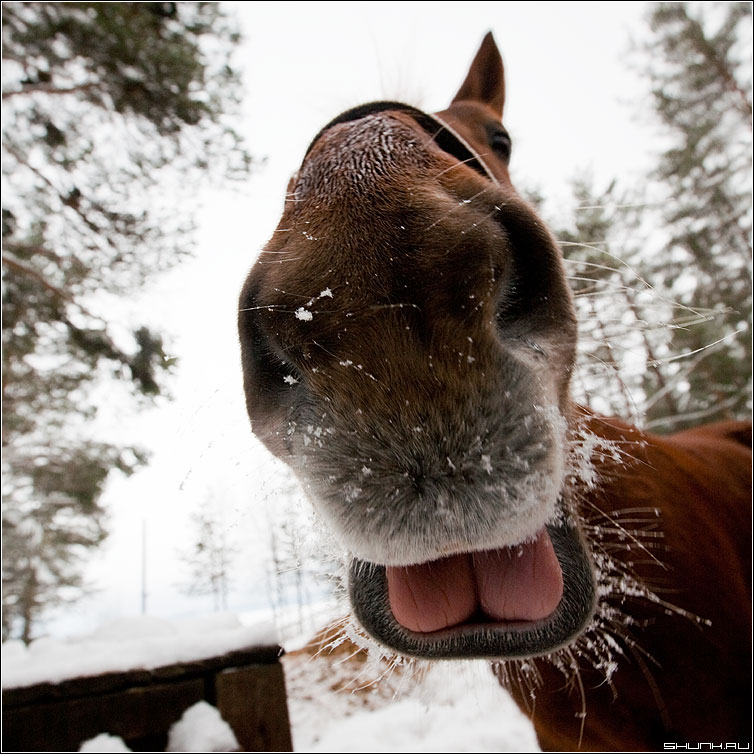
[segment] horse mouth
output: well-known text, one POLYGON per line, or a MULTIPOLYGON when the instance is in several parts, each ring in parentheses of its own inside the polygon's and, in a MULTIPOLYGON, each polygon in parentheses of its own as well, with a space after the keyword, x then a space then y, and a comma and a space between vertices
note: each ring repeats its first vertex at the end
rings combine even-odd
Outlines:
POLYGON ((590 558, 577 529, 568 523, 548 524, 528 543, 498 550, 455 555, 410 567, 388 567, 354 559, 350 565, 349 590, 354 613, 366 631, 382 644, 404 655, 429 659, 517 659, 548 654, 571 642, 589 623, 595 609, 596 590, 590 558))

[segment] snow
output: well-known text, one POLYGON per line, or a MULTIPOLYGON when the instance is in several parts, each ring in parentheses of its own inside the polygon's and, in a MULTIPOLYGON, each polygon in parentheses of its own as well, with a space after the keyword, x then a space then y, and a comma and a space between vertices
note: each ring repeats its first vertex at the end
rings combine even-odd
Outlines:
POLYGON ((239 751, 240 747, 229 725, 222 718, 218 710, 214 707, 205 702, 199 702, 186 710, 180 720, 170 728, 166 752, 216 752, 239 751))
POLYGON ((519 710, 508 693, 499 684, 487 661, 441 661, 433 663, 402 658, 380 648, 350 620, 344 622, 341 611, 339 620, 329 620, 329 629, 319 632, 314 640, 309 634, 309 646, 286 643, 287 653, 283 658, 294 751, 306 752, 394 751, 399 752, 456 751, 490 752, 499 751, 540 751, 532 724, 519 710))
POLYGON ((487 663, 480 661, 438 663, 420 680, 404 677, 382 677, 375 686, 334 692, 318 686, 302 698, 299 683, 289 683, 289 709, 295 751, 320 752, 459 752, 540 751, 532 725, 517 708, 511 698, 498 684, 487 663), (381 688, 385 684, 392 693, 387 693, 381 688))
MULTIPOLYGON (((283 660, 294 750, 316 752, 420 752, 443 751, 458 752, 539 751, 533 727, 494 678, 488 663, 482 661, 419 663, 364 653, 355 646, 335 640, 332 654, 302 646, 301 636, 298 642, 288 642, 283 660)), ((11 687, 119 670, 151 667, 206 657, 259 643, 277 643, 277 635, 267 622, 245 627, 235 615, 217 614, 193 620, 169 621, 141 616, 108 623, 89 635, 62 640, 48 638, 35 641, 28 648, 16 640, 4 643, 2 649, 3 687, 11 687)), ((240 748, 231 730, 215 708, 202 701, 187 710, 170 730, 167 751, 234 751, 240 748)), ((105 732, 82 745, 80 752, 129 752, 122 740, 105 732)))
POLYGON ((121 738, 107 734, 101 734, 83 743, 79 749, 79 752, 90 752, 113 753, 130 752, 131 750, 123 741, 121 738))
POLYGON ((278 644, 277 632, 270 622, 245 627, 234 614, 217 614, 199 619, 170 621, 144 616, 121 619, 107 624, 88 635, 66 639, 44 638, 34 641, 27 647, 20 641, 5 642, 2 646, 2 688, 21 687, 43 682, 59 682, 68 678, 92 676, 108 672, 146 669, 207 658, 255 645, 278 644))
MULTIPOLYGON (((218 710, 206 702, 199 702, 186 710, 180 719, 169 729, 166 752, 225 752, 240 751, 240 746, 228 723, 223 720, 218 710)), ((80 752, 127 752, 131 751, 121 738, 103 733, 83 743, 79 749, 80 752)))
POLYGON ((447 751, 457 752, 540 751, 535 742, 531 742, 524 731, 516 731, 506 726, 506 721, 501 721, 499 708, 491 703, 483 707, 473 703, 447 704, 428 706, 417 699, 408 699, 385 708, 359 713, 330 728, 317 745, 308 750, 314 752, 424 752, 447 751))

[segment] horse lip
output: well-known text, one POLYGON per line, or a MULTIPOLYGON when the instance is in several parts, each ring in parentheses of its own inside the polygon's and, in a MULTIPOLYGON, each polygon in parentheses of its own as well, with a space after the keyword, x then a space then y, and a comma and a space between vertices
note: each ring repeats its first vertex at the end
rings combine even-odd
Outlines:
POLYGON ((547 525, 547 529, 563 572, 564 590, 559 605, 551 615, 544 619, 528 622, 495 623, 491 622, 463 624, 427 634, 414 632, 400 625, 390 610, 385 567, 356 559, 351 560, 349 572, 349 594, 354 614, 368 634, 387 647, 401 654, 424 659, 478 659, 495 660, 518 659, 549 654, 568 644, 586 628, 596 610, 597 592, 590 557, 577 529, 568 523, 547 525))

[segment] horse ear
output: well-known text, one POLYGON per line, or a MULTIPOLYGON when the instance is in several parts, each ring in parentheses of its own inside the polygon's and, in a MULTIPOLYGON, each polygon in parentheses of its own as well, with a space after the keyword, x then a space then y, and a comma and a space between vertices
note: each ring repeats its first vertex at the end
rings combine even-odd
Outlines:
POLYGON ((479 49, 471 65, 465 80, 452 102, 464 100, 475 100, 491 106, 501 117, 505 98, 505 87, 503 65, 501 56, 492 34, 488 32, 485 36, 479 49))

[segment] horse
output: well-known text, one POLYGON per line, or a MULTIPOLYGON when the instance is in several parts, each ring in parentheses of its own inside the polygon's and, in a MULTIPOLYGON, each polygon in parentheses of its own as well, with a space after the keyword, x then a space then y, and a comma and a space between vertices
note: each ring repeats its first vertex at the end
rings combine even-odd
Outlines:
POLYGON ((750 742, 750 571, 751 423, 730 421, 660 437, 575 403, 570 386, 579 332, 559 246, 533 207, 517 193, 508 171, 512 140, 502 121, 506 87, 502 60, 492 35, 486 35, 451 106, 434 114, 394 101, 373 102, 344 111, 319 131, 289 183, 282 219, 242 286, 238 319, 246 404, 254 434, 301 479, 325 523, 348 553, 348 594, 357 623, 377 642, 402 656, 427 660, 484 658, 530 717, 543 750, 641 750, 750 742))

